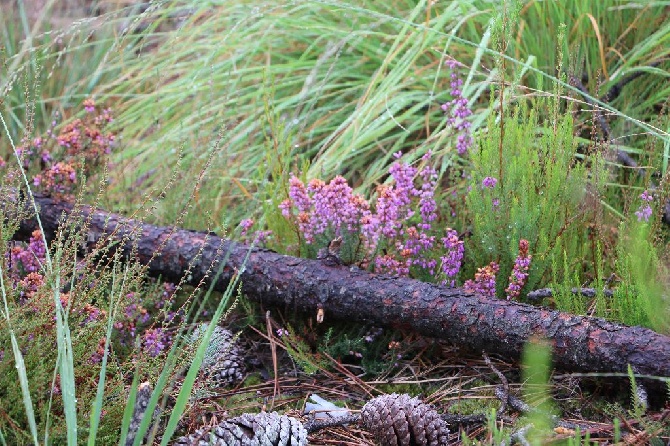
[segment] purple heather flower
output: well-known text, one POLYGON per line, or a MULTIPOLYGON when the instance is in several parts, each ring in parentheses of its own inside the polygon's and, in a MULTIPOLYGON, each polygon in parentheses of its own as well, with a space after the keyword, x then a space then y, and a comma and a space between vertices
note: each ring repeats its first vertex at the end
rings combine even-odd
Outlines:
POLYGON ((638 221, 643 221, 648 222, 653 212, 651 206, 647 204, 645 204, 640 206, 640 207, 635 213, 638 219, 638 221))
POLYGON ((176 287, 174 283, 166 282, 162 286, 163 290, 154 305, 156 309, 160 309, 164 307, 171 302, 173 298, 176 291, 176 287))
POLYGON ((19 280, 27 274, 39 271, 44 263, 46 258, 46 248, 43 241, 41 231, 37 230, 32 233, 27 246, 23 245, 16 245, 5 255, 8 255, 11 263, 12 275, 14 279, 19 280))
POLYGON ((254 220, 252 219, 244 219, 240 222, 241 232, 241 236, 245 236, 250 228, 254 225, 254 220))
POLYGON ((496 178, 492 177, 485 177, 482 181, 482 187, 491 189, 495 187, 496 186, 498 181, 496 178))
POLYGON ((254 244, 257 245, 263 243, 272 235, 272 231, 270 230, 260 230, 255 232, 254 237, 254 244))
POLYGON ((389 169, 389 173, 395 182, 394 190, 396 203, 399 208, 407 211, 406 218, 410 218, 413 214, 413 211, 403 208, 407 208, 411 202, 411 197, 420 195, 420 191, 414 187, 414 178, 417 173, 417 169, 414 167, 406 163, 395 162, 389 169))
POLYGON ((387 255, 378 256, 375 260, 375 271, 378 273, 389 272, 395 274, 399 276, 405 276, 409 275, 409 263, 407 260, 401 261, 387 254, 387 255))
POLYGON ((635 213, 639 221, 643 221, 648 222, 653 212, 651 206, 648 204, 653 201, 653 197, 646 189, 640 196, 643 202, 635 213))
POLYGON ((431 236, 420 230, 415 226, 410 226, 404 233, 406 237, 405 243, 399 242, 397 248, 403 257, 407 259, 408 265, 416 265, 428 270, 432 276, 434 273, 434 269, 437 264, 436 260, 427 258, 425 254, 433 248, 435 241, 435 237, 431 236))
POLYGON ((476 292, 488 297, 495 297, 496 287, 496 275, 499 270, 499 266, 496 262, 492 262, 484 268, 478 268, 474 280, 471 279, 465 282, 464 289, 469 292, 476 292))
POLYGON ((145 331, 142 342, 143 349, 151 356, 154 357, 158 356, 161 352, 168 348, 170 344, 170 335, 160 328, 153 328, 145 331))
POLYGON ((444 285, 455 286, 455 281, 454 279, 459 273, 464 253, 464 246, 463 241, 459 240, 457 231, 447 227, 447 236, 441 239, 446 250, 447 248, 447 254, 441 258, 442 266, 442 272, 445 274, 446 278, 442 283, 444 285))
MULTIPOLYGON (((429 255, 435 245, 436 236, 429 234, 432 224, 437 217, 437 207, 434 196, 438 175, 434 168, 427 163, 421 170, 405 162, 401 162, 402 152, 392 155, 396 159, 388 169, 392 182, 378 186, 376 206, 373 212, 369 203, 361 195, 356 195, 343 177, 337 176, 328 183, 317 179, 311 180, 307 186, 293 175, 289 181, 289 197, 279 205, 282 215, 293 222, 306 243, 313 243, 316 235, 332 231, 337 238, 344 230, 354 233, 359 230, 364 251, 370 257, 363 260, 366 264, 371 261, 377 272, 387 272, 403 276, 409 275, 410 267, 415 265, 434 273, 438 262, 429 255), (381 241, 389 253, 373 258, 378 254, 381 241), (414 185, 417 178, 419 186, 414 185), (413 218, 419 221, 409 221, 413 218)), ((426 163, 432 157, 430 151, 421 158, 426 163)))
MULTIPOLYGON (((438 174, 432 166, 428 165, 421 171, 420 176, 423 181, 420 192, 420 200, 419 204, 420 212, 423 221, 419 226, 424 230, 431 230, 431 222, 437 218, 437 206, 433 195, 437 185, 438 174)), ((425 160, 429 160, 432 153, 428 152, 423 158, 425 160)))
MULTIPOLYGON (((329 228, 334 230, 336 235, 340 235, 343 228, 349 231, 357 230, 363 216, 369 211, 369 204, 361 196, 354 194, 352 189, 343 177, 337 176, 329 184, 317 179, 311 180, 307 187, 297 178, 292 176, 289 182, 289 199, 280 204, 281 213, 287 218, 293 218, 292 211, 294 206, 298 214, 295 218, 299 232, 303 234, 307 244, 314 242, 314 236, 326 232, 329 228)), ((264 234, 265 238, 270 234, 264 234)))
POLYGON ((449 126, 461 133, 458 137, 456 147, 459 154, 461 155, 465 154, 473 142, 470 131, 471 123, 466 119, 473 113, 469 107, 467 99, 463 97, 462 87, 463 81, 459 76, 456 69, 461 65, 457 61, 449 60, 445 63, 452 71, 450 75, 451 80, 450 85, 451 88, 450 93, 452 100, 446 103, 441 106, 442 110, 449 115, 447 122, 449 126))
POLYGON ((91 113, 95 111, 95 103, 93 99, 92 98, 88 98, 84 100, 83 103, 85 110, 87 113, 91 113))
POLYGON ((529 253, 529 242, 523 238, 519 242, 519 253, 515 260, 514 266, 511 274, 509 278, 509 287, 505 290, 507 294, 507 300, 519 297, 521 290, 526 283, 529 275, 528 271, 532 257, 529 253))

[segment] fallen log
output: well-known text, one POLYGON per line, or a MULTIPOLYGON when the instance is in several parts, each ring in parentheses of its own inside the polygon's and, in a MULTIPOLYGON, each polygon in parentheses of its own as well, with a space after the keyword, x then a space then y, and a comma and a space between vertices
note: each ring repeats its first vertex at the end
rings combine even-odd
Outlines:
MULTIPOLYGON (((223 292, 237 270, 241 272, 242 290, 248 298, 270 305, 287 307, 315 313, 322 308, 326 318, 363 322, 390 327, 404 327, 425 335, 446 340, 465 348, 479 352, 483 350, 514 360, 518 360, 525 342, 534 335, 549 339, 553 347, 554 366, 562 370, 584 372, 626 372, 629 363, 638 374, 670 377, 670 338, 645 328, 623 326, 599 318, 585 317, 519 303, 487 298, 466 292, 461 288, 447 288, 410 279, 368 273, 358 268, 282 255, 265 249, 253 248, 208 234, 170 227, 159 227, 85 206, 79 207, 47 197, 35 197, 47 240, 54 240, 62 216, 76 214, 90 222, 89 240, 107 236, 116 241, 126 257, 132 255, 147 266, 148 274, 177 282, 187 273, 190 284, 209 283, 212 279, 211 265, 223 260, 222 271, 214 287, 223 292)), ((36 219, 23 220, 15 239, 27 239, 37 227, 36 219)))

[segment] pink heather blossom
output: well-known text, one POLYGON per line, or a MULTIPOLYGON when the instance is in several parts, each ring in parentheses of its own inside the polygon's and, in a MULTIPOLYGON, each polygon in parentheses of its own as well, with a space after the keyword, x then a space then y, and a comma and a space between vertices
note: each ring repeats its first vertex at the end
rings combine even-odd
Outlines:
POLYGON ((254 220, 252 219, 245 219, 240 222, 241 234, 241 236, 245 236, 250 228, 254 225, 254 220))
POLYGON ((88 98, 83 101, 83 103, 85 110, 87 113, 91 113, 95 111, 95 102, 92 98, 88 98))
POLYGON ((46 259, 46 248, 42 236, 41 231, 35 230, 31 235, 28 245, 16 245, 6 253, 10 261, 12 278, 18 281, 27 274, 32 273, 39 272, 46 259))
MULTIPOLYGON (((419 205, 422 222, 419 226, 426 231, 431 229, 431 222, 437 218, 437 206, 434 197, 434 192, 437 185, 438 176, 436 170, 431 165, 426 165, 426 167, 421 171, 420 176, 422 180, 421 188, 419 193, 420 199, 419 205)), ((429 160, 432 153, 428 152, 423 158, 425 160, 429 160)))
POLYGON ((165 350, 170 347, 171 343, 170 335, 161 328, 152 328, 146 330, 143 335, 142 344, 143 350, 153 357, 155 357, 165 350))
MULTIPOLYGON (((360 232, 364 256, 368 256, 363 263, 371 262, 376 272, 385 272, 404 276, 409 275, 410 267, 417 266, 425 269, 433 275, 437 267, 437 261, 432 254, 437 239, 430 232, 433 222, 437 217, 437 206, 434 197, 438 174, 429 163, 432 154, 428 152, 421 158, 426 165, 420 169, 406 162, 396 161, 389 167, 390 183, 377 186, 377 199, 373 211, 369 202, 359 195, 355 194, 344 178, 338 175, 328 183, 317 179, 311 180, 307 186, 293 175, 289 181, 289 197, 279 205, 282 215, 292 221, 307 244, 314 243, 317 235, 332 231, 337 238, 345 231, 352 233, 360 232), (381 242, 388 251, 383 255, 377 256, 381 242)), ((397 152, 393 157, 399 159, 403 153, 397 152)))
POLYGON ((514 298, 518 298, 523 287, 525 285, 529 275, 528 271, 532 257, 529 253, 529 242, 523 238, 519 242, 519 253, 515 261, 513 269, 509 279, 509 287, 505 290, 507 294, 507 300, 514 298))
POLYGON ((315 236, 323 233, 332 228, 337 236, 341 235, 343 229, 350 231, 357 230, 363 216, 369 212, 369 204, 361 196, 354 194, 352 189, 343 177, 337 176, 329 184, 317 179, 311 180, 307 187, 297 178, 293 175, 289 181, 289 199, 280 204, 280 208, 284 217, 291 218, 293 209, 297 211, 296 221, 299 232, 304 235, 305 243, 312 244, 315 236))
POLYGON ((457 231, 447 227, 447 236, 441 239, 447 252, 447 255, 441 257, 442 271, 445 274, 446 278, 442 283, 444 285, 455 286, 455 281, 454 279, 459 273, 464 253, 464 246, 463 241, 459 240, 457 231))
POLYGON ((653 197, 646 189, 640 196, 643 202, 635 213, 639 221, 643 221, 648 222, 653 212, 651 207, 649 203, 653 201, 653 197))
POLYGON ((482 180, 482 185, 484 188, 488 188, 492 189, 493 187, 494 189, 497 184, 498 180, 496 178, 492 177, 487 177, 482 180))
POLYGON ((409 275, 409 263, 407 260, 401 261, 390 255, 386 254, 376 258, 375 267, 375 272, 379 273, 386 272, 391 272, 396 274, 400 276, 405 276, 409 275))
POLYGON ((499 266, 496 262, 492 262, 485 267, 478 269, 474 279, 466 281, 463 288, 468 292, 476 292, 488 297, 495 297, 496 289, 496 275, 499 270, 499 266))
POLYGON ((454 60, 447 60, 446 65, 452 70, 450 76, 451 80, 450 85, 451 88, 450 93, 452 100, 447 102, 441 106, 442 110, 450 117, 447 120, 448 125, 460 133, 457 138, 457 142, 456 146, 458 154, 464 155, 472 144, 473 142, 470 129, 471 123, 466 119, 473 113, 469 107, 467 99, 464 97, 461 89, 463 82, 456 70, 461 64, 454 60))

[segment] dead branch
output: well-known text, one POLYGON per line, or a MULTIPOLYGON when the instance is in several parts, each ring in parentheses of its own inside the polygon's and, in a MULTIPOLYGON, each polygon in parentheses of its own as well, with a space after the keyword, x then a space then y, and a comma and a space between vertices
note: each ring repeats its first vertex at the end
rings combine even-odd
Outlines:
MULTIPOLYGON (((359 268, 281 255, 265 249, 253 248, 208 234, 170 227, 159 227, 87 207, 78 207, 46 197, 36 197, 47 239, 53 240, 63 214, 89 221, 89 240, 109 237, 127 257, 132 256, 146 265, 150 275, 177 282, 186 274, 190 284, 211 283, 211 265, 222 261, 222 271, 214 287, 222 292, 237 271, 241 273, 243 293, 248 297, 263 304, 316 314, 319 307, 324 311, 326 324, 330 318, 412 330, 425 335, 446 340, 476 352, 486 351, 514 360, 518 359, 525 343, 532 337, 545 337, 552 343, 554 366, 563 370, 589 372, 626 372, 630 363, 639 374, 670 377, 670 338, 645 328, 624 326, 597 318, 578 316, 529 305, 487 298, 469 293, 460 288, 447 288, 410 279, 368 273, 359 268)), ((23 221, 15 238, 26 240, 37 227, 35 218, 23 221)))

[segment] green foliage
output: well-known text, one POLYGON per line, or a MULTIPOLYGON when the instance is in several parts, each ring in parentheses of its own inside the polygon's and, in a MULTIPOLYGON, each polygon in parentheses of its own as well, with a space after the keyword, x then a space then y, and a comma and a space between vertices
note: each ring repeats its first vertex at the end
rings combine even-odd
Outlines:
MULTIPOLYGON (((91 359, 96 354, 100 339, 104 338, 106 325, 99 311, 93 318, 87 309, 94 309, 93 303, 114 273, 101 265, 82 272, 73 260, 78 244, 76 237, 64 236, 80 222, 67 221, 62 226, 62 237, 53 242, 51 255, 47 256, 40 269, 25 280, 17 283, 8 256, 3 255, 0 261, 0 286, 2 293, 2 319, 0 323, 0 348, 4 356, 0 362, 0 398, 3 402, 3 416, 0 425, 10 443, 21 444, 47 437, 62 443, 76 443, 77 433, 82 434, 93 412, 101 413, 103 409, 108 414, 97 430, 102 437, 112 432, 107 422, 118 420, 119 413, 108 401, 103 404, 97 388, 100 365, 91 359), (70 282, 71 291, 66 293, 61 289, 61 285, 70 282), (73 286, 75 276, 82 279, 84 286, 73 286), (89 287, 95 280, 98 285, 89 287)), ((11 247, 8 242, 14 233, 13 224, 5 225, 17 212, 6 206, 0 211, 2 221, 0 250, 17 252, 18 246, 11 247)), ((107 370, 111 371, 106 387, 107 395, 123 391, 123 365, 112 362, 107 370)), ((3 189, 3 194, 9 194, 9 190, 3 189)))
POLYGON ((660 332, 666 332, 670 331, 669 318, 670 307, 665 296, 665 281, 667 277, 666 267, 659 261, 658 251, 652 240, 651 225, 644 222, 632 222, 628 224, 622 223, 619 229, 619 238, 617 250, 616 272, 621 281, 615 290, 611 303, 612 313, 610 317, 629 325, 637 325, 649 327, 660 332))
POLYGON ((297 336, 295 330, 289 325, 287 325, 288 334, 283 335, 285 349, 291 357, 301 369, 304 372, 309 375, 313 374, 323 369, 327 369, 328 365, 327 361, 317 357, 312 351, 312 348, 301 338, 297 336))
MULTIPOLYGON (((0 104, 4 130, 0 142, 0 155, 6 161, 15 141, 34 136, 50 126, 53 116, 91 96, 122 105, 117 121, 126 145, 112 169, 112 193, 97 198, 112 211, 129 211, 152 195, 166 199, 144 209, 157 221, 214 230, 260 211, 275 236, 273 248, 281 251, 300 244, 278 208, 291 170, 309 178, 343 175, 363 191, 385 181, 392 153, 401 150, 415 161, 431 149, 443 184, 450 174, 450 190, 464 189, 461 172, 469 170, 469 159, 455 155, 454 138, 439 107, 450 84, 442 65, 452 57, 466 65, 467 78, 462 88, 474 111, 472 132, 481 135, 480 145, 471 151, 473 168, 466 208, 453 206, 465 230, 467 214, 475 216, 467 253, 472 268, 497 260, 501 265, 497 291, 501 295, 521 238, 531 241, 531 275, 526 290, 554 279, 556 307, 583 314, 592 308, 595 314, 668 331, 668 306, 661 286, 666 280, 656 228, 633 222, 620 226, 618 242, 609 246, 599 237, 601 204, 619 219, 626 205, 623 174, 604 196, 603 160, 597 152, 578 153, 575 135, 585 131, 559 99, 537 99, 510 109, 521 84, 540 90, 565 65, 575 74, 588 73, 587 89, 598 97, 629 74, 643 73, 606 107, 613 112, 610 123, 621 147, 666 174, 670 150, 666 119, 653 120, 670 94, 667 82, 670 26, 664 5, 620 0, 504 3, 499 7, 489 1, 437 2, 309 1, 270 3, 169 0, 153 2, 143 11, 130 8, 54 31, 39 26, 57 2, 49 1, 37 25, 29 22, 23 0, 16 11, 3 8, 0 49, 0 104), (480 101, 496 78, 513 79, 500 95, 506 110, 496 119, 493 115, 498 103, 480 101), (598 295, 590 302, 569 290, 583 283, 591 275, 598 295), (612 298, 603 296, 604 278, 613 269, 621 279, 612 298), (480 187, 486 176, 499 178, 495 189, 480 187), (195 186, 159 189, 161 183, 195 186), (555 35, 565 35, 556 51, 555 35), (196 210, 183 220, 182 209, 196 210)), ((10 286, 7 257, 0 259, 0 285, 3 301, 0 341, 5 357, 0 363, 0 444, 78 443, 89 435, 89 444, 113 442, 126 430, 140 376, 157 381, 150 412, 164 399, 178 366, 191 361, 175 348, 166 357, 148 358, 131 345, 109 351, 112 325, 128 292, 142 292, 143 269, 133 264, 120 279, 119 259, 104 249, 75 265, 76 251, 86 233, 72 230, 83 222, 71 222, 70 233, 53 246, 31 308, 18 304, 24 290, 10 286), (82 310, 88 304, 107 310, 106 318, 85 325, 82 310), (104 361, 100 365, 88 361, 103 339, 104 361), (66 306, 60 301, 69 282, 72 293, 66 306)), ((330 330, 313 344, 292 331, 285 338, 288 352, 308 374, 330 365, 319 354, 324 351, 337 359, 356 352, 366 373, 389 371, 397 358, 384 337, 368 344, 358 332, 330 330)), ((166 444, 186 404, 207 343, 202 340, 167 425, 166 444)), ((4 253, 25 212, 21 202, 13 209, 0 209, 0 253, 4 253)), ((536 350, 525 359, 540 370, 537 381, 545 385, 548 358, 536 350)), ((1 195, 19 186, 17 169, 0 171, 1 195)), ((509 435, 499 430, 492 412, 488 428, 497 445, 509 435)), ((641 404, 634 403, 633 414, 641 416, 641 404)), ((188 309, 193 323, 197 305, 188 309)), ((148 417, 141 430, 150 430, 148 417)))
POLYGON ((507 444, 510 440, 510 434, 506 430, 499 427, 497 420, 497 413, 495 408, 491 408, 487 413, 486 423, 487 441, 479 441, 470 439, 465 432, 462 433, 461 440, 463 445, 494 445, 507 444))
MULTIPOLYGON (((299 245, 296 237, 297 231, 292 225, 282 214, 279 206, 282 201, 288 197, 288 184, 293 165, 301 161, 302 157, 293 150, 291 143, 295 137, 281 118, 270 105, 271 97, 266 97, 264 101, 265 107, 264 122, 268 130, 266 138, 264 158, 258 167, 255 182, 258 186, 258 195, 260 199, 260 209, 270 231, 272 231, 271 247, 295 255, 299 255, 299 245)), ((303 173, 307 172, 309 165, 302 161, 299 172, 303 173)))
POLYGON ((551 372, 551 347, 549 343, 538 339, 532 339, 526 343, 522 355, 522 372, 525 385, 524 400, 529 402, 534 401, 529 417, 529 422, 532 426, 526 436, 532 444, 542 444, 543 439, 549 434, 553 425, 552 419, 554 410, 550 390, 549 380, 551 372))
POLYGON ((553 253, 552 258, 552 285, 553 297, 556 307, 564 311, 574 314, 586 314, 588 306, 586 300, 581 294, 572 292, 573 288, 579 288, 581 284, 578 272, 570 273, 575 270, 571 266, 568 259, 567 250, 565 250, 561 253, 553 253), (557 258, 561 258, 562 262, 562 267, 558 266, 557 258), (559 280, 558 275, 559 271, 563 271, 563 277, 559 280))
POLYGON ((585 225, 591 215, 586 202, 597 206, 596 196, 602 185, 601 159, 596 153, 590 159, 590 175, 585 162, 575 162, 577 146, 573 136, 574 130, 571 114, 559 114, 559 99, 536 99, 531 105, 519 106, 501 119, 502 132, 497 130, 493 118, 489 118, 489 132, 481 138, 479 147, 472 151, 471 189, 466 199, 473 219, 473 235, 466 245, 466 255, 479 267, 496 260, 499 264, 498 295, 502 295, 518 251, 519 240, 523 238, 530 242, 530 253, 533 257, 526 289, 533 289, 544 280, 548 280, 553 255, 571 247, 568 257, 572 259, 583 258, 583 247, 575 241, 582 239, 585 225), (482 182, 488 176, 498 180, 494 188, 483 186, 482 182), (553 118, 541 118, 544 112, 553 118))
MULTIPOLYGON (((2 26, 0 30, 0 65, 4 66, 0 73, 0 95, 10 134, 30 136, 34 134, 41 134, 49 128, 53 119, 66 109, 77 106, 92 93, 99 83, 106 83, 118 76, 118 71, 112 68, 99 71, 105 65, 108 53, 115 44, 114 27, 122 20, 118 13, 109 12, 107 20, 95 21, 87 20, 79 21, 69 18, 73 23, 65 30, 51 29, 51 22, 58 22, 53 0, 40 12, 43 20, 31 21, 26 9, 35 9, 33 4, 20 0, 17 6, 4 4, 2 10, 2 26)), ((7 156, 10 152, 5 142, 0 142, 0 156, 7 156)), ((71 12, 62 11, 66 18, 71 12)))
MULTIPOLYGON (((255 194, 264 188, 264 179, 258 179, 258 169, 266 159, 267 140, 278 140, 290 150, 290 158, 282 155, 282 163, 301 158, 309 161, 309 177, 332 177, 334 172, 344 174, 356 185, 371 191, 385 176, 395 151, 415 149, 412 162, 431 149, 440 160, 440 173, 455 162, 455 138, 439 105, 448 99, 449 79, 442 65, 450 57, 461 59, 462 48, 448 31, 457 29, 465 7, 457 2, 431 5, 426 2, 401 1, 390 4, 375 2, 302 2, 259 5, 228 1, 216 4, 189 1, 189 13, 178 28, 155 35, 148 29, 136 35, 129 50, 109 52, 109 64, 100 68, 102 74, 118 69, 123 72, 118 81, 100 89, 98 94, 124 98, 124 110, 115 120, 127 142, 141 140, 141 144, 130 144, 117 159, 110 196, 125 208, 134 203, 136 194, 127 194, 147 173, 151 180, 146 183, 162 183, 167 177, 164 169, 155 170, 156 165, 174 166, 178 158, 174 146, 186 146, 180 170, 183 178, 190 178, 200 172, 211 149, 206 143, 219 128, 226 132, 209 171, 203 176, 206 184, 192 203, 197 212, 209 209, 215 222, 236 223, 260 207, 255 194), (141 45, 157 41, 150 51, 140 51, 141 45), (281 125, 285 132, 280 135, 272 133, 281 125), (266 103, 274 116, 268 121, 266 103), (135 49, 135 57, 127 57, 135 49)), ((473 68, 463 90, 473 105, 488 83, 487 76, 473 68)), ((168 1, 146 12, 145 20, 162 20, 183 10, 183 1, 168 1)), ((186 203, 182 190, 176 189, 166 194, 166 201, 154 212, 158 219, 170 221, 169 203, 186 203)), ((202 218, 192 216, 185 220, 188 227, 203 228, 202 218)), ((484 122, 485 106, 473 123, 473 130, 484 122)), ((463 70, 466 74, 472 57, 465 57, 463 70)), ((479 51, 487 49, 485 39, 479 51)))
MULTIPOLYGON (((646 122, 654 119, 657 113, 653 104, 660 107, 670 94, 668 79, 668 40, 670 36, 670 23, 667 10, 661 2, 640 3, 632 0, 605 0, 594 2, 575 0, 562 0, 558 2, 522 2, 517 16, 507 21, 506 54, 513 55, 507 67, 529 60, 535 70, 528 70, 520 81, 531 88, 544 89, 547 74, 561 77, 557 67, 565 67, 578 78, 585 77, 587 90, 595 97, 600 97, 628 75, 641 72, 646 73, 624 87, 620 95, 609 99, 609 104, 624 116, 635 116, 646 122), (555 38, 561 34, 565 36, 561 41, 555 38), (661 64, 652 68, 653 63, 661 64)), ((460 36, 467 40, 475 39, 483 33, 491 20, 506 10, 507 14, 514 11, 515 2, 507 1, 494 5, 484 0, 475 0, 471 7, 481 12, 461 28, 460 36)), ((631 129, 632 122, 628 119, 609 120, 614 136, 627 136, 627 141, 617 141, 626 145, 626 149, 636 150, 632 146, 645 144, 646 134, 634 135, 631 129)), ((485 64, 500 66, 496 61, 486 57, 485 64)))

